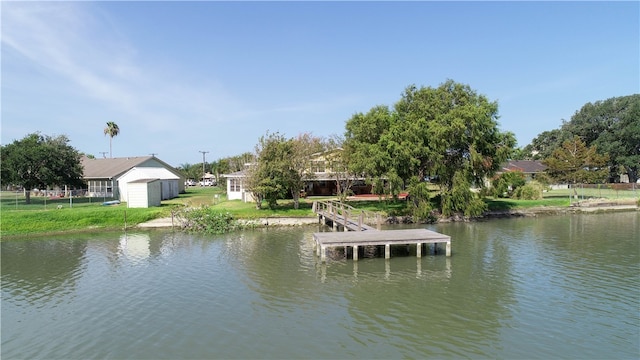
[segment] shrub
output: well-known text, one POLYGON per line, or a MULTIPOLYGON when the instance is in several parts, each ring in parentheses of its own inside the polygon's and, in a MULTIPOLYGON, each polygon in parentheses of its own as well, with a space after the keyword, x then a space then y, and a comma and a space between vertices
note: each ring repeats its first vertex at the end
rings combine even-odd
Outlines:
POLYGON ((501 174, 496 178, 492 182, 493 195, 496 197, 508 197, 512 196, 518 188, 525 185, 525 179, 523 173, 520 171, 509 171, 501 174))
POLYGON ((513 198, 521 200, 533 200, 542 199, 543 195, 544 186, 540 183, 536 181, 531 181, 525 185, 516 189, 514 193, 513 198))
POLYGON ((241 228, 241 224, 234 220, 232 216, 228 212, 224 213, 215 211, 205 205, 197 208, 187 208, 178 210, 176 215, 180 221, 182 226, 182 229, 189 232, 220 234, 232 231, 241 228))

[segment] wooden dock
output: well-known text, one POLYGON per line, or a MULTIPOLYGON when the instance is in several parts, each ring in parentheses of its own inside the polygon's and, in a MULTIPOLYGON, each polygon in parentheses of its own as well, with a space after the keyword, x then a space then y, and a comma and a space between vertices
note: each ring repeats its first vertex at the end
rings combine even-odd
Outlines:
POLYGON ((405 245, 416 244, 416 256, 421 258, 423 244, 439 244, 444 243, 446 247, 446 256, 451 256, 451 237, 428 229, 380 230, 380 216, 365 216, 364 212, 357 214, 355 210, 333 202, 315 202, 313 209, 325 223, 331 223, 334 232, 321 232, 312 234, 316 245, 316 251, 322 262, 326 262, 326 252, 329 247, 345 247, 345 254, 348 247, 353 247, 353 260, 358 261, 359 249, 365 246, 385 246, 385 259, 390 259, 390 245, 405 245), (365 218, 376 218, 377 229, 365 223, 365 218), (343 226, 343 232, 336 231, 339 226, 343 226))
POLYGON ((350 206, 337 201, 329 200, 325 201, 314 201, 312 210, 318 215, 321 222, 327 225, 331 225, 335 232, 341 227, 345 232, 350 231, 379 230, 382 220, 379 214, 373 212, 360 210, 354 208, 350 206), (376 223, 376 228, 366 223, 376 223))

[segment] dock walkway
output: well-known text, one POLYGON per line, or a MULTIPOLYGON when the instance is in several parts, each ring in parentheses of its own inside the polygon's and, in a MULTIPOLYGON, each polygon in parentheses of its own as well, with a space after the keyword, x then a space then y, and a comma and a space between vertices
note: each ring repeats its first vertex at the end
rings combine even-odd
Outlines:
POLYGON ((428 229, 380 230, 380 217, 367 215, 363 212, 357 213, 357 210, 347 205, 329 201, 330 202, 314 202, 313 210, 325 224, 331 223, 334 232, 321 232, 312 234, 316 245, 316 251, 322 262, 326 262, 326 252, 329 247, 345 247, 345 253, 348 246, 353 248, 353 260, 358 261, 359 249, 365 246, 385 246, 385 259, 390 259, 390 245, 405 245, 416 244, 416 256, 421 257, 423 244, 439 244, 444 243, 446 247, 446 256, 451 256, 451 237, 428 229), (377 225, 377 229, 365 223, 366 218, 375 218, 377 225), (344 231, 340 232, 336 231, 341 225, 344 231))

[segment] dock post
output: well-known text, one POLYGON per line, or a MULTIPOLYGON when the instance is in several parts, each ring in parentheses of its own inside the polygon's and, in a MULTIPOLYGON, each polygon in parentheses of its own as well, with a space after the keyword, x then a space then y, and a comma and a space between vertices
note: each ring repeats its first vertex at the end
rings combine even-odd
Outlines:
POLYGON ((343 208, 342 213, 344 217, 344 222, 343 231, 345 232, 349 231, 348 226, 348 216, 347 212, 343 211, 345 210, 343 208))
POLYGON ((390 257, 390 244, 385 244, 385 259, 389 259, 390 257))
POLYGON ((450 240, 446 242, 446 256, 449 257, 451 256, 451 242, 450 240))
POLYGON ((353 261, 358 261, 358 245, 354 245, 353 248, 353 253, 352 258, 353 256, 353 261))
POLYGON ((326 247, 322 246, 320 246, 320 252, 321 262, 324 263, 326 262, 326 247))
POLYGON ((417 243, 416 246, 416 256, 417 258, 421 258, 422 243, 417 243))

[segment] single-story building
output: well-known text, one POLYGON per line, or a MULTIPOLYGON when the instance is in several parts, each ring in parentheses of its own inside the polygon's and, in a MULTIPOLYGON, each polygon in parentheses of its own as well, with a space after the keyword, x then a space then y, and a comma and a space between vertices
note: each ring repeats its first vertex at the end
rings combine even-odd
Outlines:
POLYGON ((506 172, 518 171, 522 172, 524 176, 526 181, 534 180, 536 175, 545 171, 547 167, 539 160, 511 160, 501 165, 501 167, 496 174, 500 174, 506 172))
POLYGON ((241 200, 244 202, 249 202, 253 201, 253 197, 250 191, 246 187, 245 180, 247 175, 246 170, 243 170, 232 173, 223 175, 226 180, 227 186, 227 200, 241 200))
POLYGON ((130 183, 143 179, 157 179, 159 183, 160 199, 162 200, 174 198, 185 191, 185 176, 174 168, 161 160, 154 156, 107 158, 102 159, 83 157, 81 162, 84 169, 83 177, 88 186, 87 196, 109 198, 114 198, 127 203, 129 194, 127 189, 130 183))

